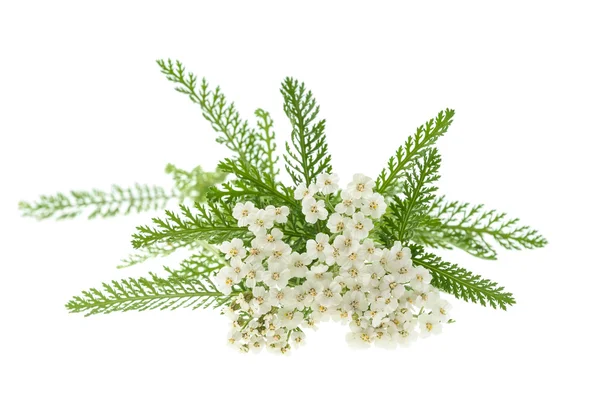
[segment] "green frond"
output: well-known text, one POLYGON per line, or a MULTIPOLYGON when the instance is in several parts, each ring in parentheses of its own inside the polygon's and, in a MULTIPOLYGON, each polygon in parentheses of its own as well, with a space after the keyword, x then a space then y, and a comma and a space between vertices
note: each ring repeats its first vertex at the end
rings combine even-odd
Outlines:
POLYGON ((286 153, 284 157, 286 164, 286 169, 293 181, 297 185, 303 182, 307 185, 316 181, 316 177, 323 172, 331 173, 331 157, 328 153, 328 149, 325 134, 325 120, 317 120, 319 109, 311 91, 307 90, 304 84, 288 76, 282 83, 281 92, 284 99, 284 110, 292 125, 291 142, 286 142, 286 153))
POLYGON ((248 231, 245 227, 237 227, 237 221, 233 218, 231 206, 223 202, 212 202, 206 205, 195 204, 194 214, 186 205, 180 205, 181 214, 166 210, 166 219, 152 218, 154 226, 139 226, 133 236, 132 245, 137 249, 150 246, 160 242, 170 243, 175 242, 189 242, 199 240, 205 240, 210 242, 219 243, 235 237, 244 236, 248 231))
POLYGON ((267 170, 266 171, 269 175, 275 178, 278 176, 279 172, 277 165, 279 158, 276 153, 275 133, 273 130, 273 121, 269 113, 261 109, 257 109, 254 114, 257 118, 258 131, 257 133, 264 144, 264 146, 266 153, 265 162, 267 170))
POLYGON ((426 152, 442 135, 446 133, 453 120, 454 110, 447 109, 444 111, 440 111, 435 119, 431 119, 424 125, 418 127, 416 133, 408 138, 403 146, 399 147, 394 156, 389 159, 387 167, 379 175, 376 181, 376 191, 386 196, 391 195, 399 191, 400 186, 403 179, 412 168, 414 163, 423 156, 426 152))
POLYGON ((501 246, 510 250, 530 249, 544 247, 547 243, 546 239, 535 230, 527 226, 519 226, 519 219, 508 218, 505 213, 494 210, 485 211, 482 204, 476 205, 454 201, 446 201, 445 197, 438 197, 432 203, 428 214, 433 218, 438 219, 441 223, 429 232, 422 232, 426 235, 435 236, 440 240, 455 247, 460 248, 478 257, 495 259, 495 253, 488 239, 493 239, 501 246))
POLYGON ((512 294, 504 291, 504 287, 498 286, 498 284, 457 266, 456 264, 451 264, 432 254, 428 253, 420 254, 422 249, 414 248, 413 261, 415 265, 422 266, 429 270, 432 276, 431 284, 441 290, 453 295, 458 298, 485 306, 489 305, 494 308, 498 307, 505 310, 507 306, 514 305, 515 301, 512 294))
POLYGON ((183 240, 173 240, 162 242, 157 242, 147 246, 137 249, 121 260, 117 267, 119 269, 127 268, 144 262, 154 258, 163 258, 168 256, 181 249, 196 249, 201 242, 196 240, 187 238, 183 240))
POLYGON ((209 195, 209 199, 248 199, 265 198, 269 200, 269 204, 273 204, 286 205, 292 208, 296 208, 300 207, 299 202, 294 199, 290 190, 274 180, 273 177, 260 171, 253 166, 240 160, 226 159, 219 163, 218 170, 235 175, 237 179, 210 190, 209 195))
POLYGON ((453 232, 448 232, 440 231, 438 227, 433 228, 424 226, 419 226, 413 233, 412 241, 425 247, 447 249, 458 248, 476 257, 489 260, 494 260, 498 257, 496 251, 486 242, 477 236, 469 235, 459 231, 453 232))
POLYGON ((167 279, 151 274, 150 278, 130 278, 103 284, 102 288, 83 291, 81 295, 73 297, 66 305, 68 311, 74 313, 83 313, 87 316, 97 314, 108 314, 114 312, 135 311, 141 311, 157 309, 164 310, 171 310, 190 307, 194 309, 213 307, 218 307, 224 304, 230 297, 219 292, 211 281, 207 279, 202 280, 171 277, 167 279))
POLYGON ((186 279, 193 278, 198 279, 202 277, 208 277, 215 271, 217 271, 228 264, 219 251, 213 246, 205 242, 202 242, 196 252, 196 253, 181 261, 179 268, 175 269, 164 267, 171 277, 186 279))
POLYGON ((233 151, 241 159, 263 170, 269 170, 272 159, 272 151, 275 147, 270 147, 264 143, 254 129, 250 127, 248 121, 242 119, 233 102, 229 103, 219 87, 212 89, 204 78, 200 83, 194 74, 186 72, 185 68, 180 61, 173 62, 169 60, 157 60, 157 63, 168 80, 177 84, 176 91, 187 95, 191 101, 199 105, 204 117, 218 134, 216 141, 233 151))
POLYGON ((203 171, 202 166, 197 166, 190 171, 181 169, 172 164, 168 164, 165 169, 166 173, 172 176, 177 191, 179 195, 180 200, 189 199, 195 202, 204 202, 209 188, 224 181, 228 174, 218 170, 213 172, 203 171))
POLYGON ((20 202, 19 207, 23 216, 33 217, 39 220, 53 218, 60 220, 73 218, 84 214, 90 219, 101 217, 105 218, 117 215, 126 215, 130 213, 161 209, 165 207, 168 201, 176 197, 175 193, 167 191, 161 187, 148 185, 137 184, 129 189, 114 184, 110 192, 95 189, 90 191, 72 191, 67 194, 60 193, 49 196, 42 196, 34 203, 20 202))
POLYGON ((404 187, 404 199, 396 195, 390 204, 388 213, 384 217, 381 225, 382 237, 386 238, 387 243, 397 240, 406 243, 407 240, 411 239, 415 230, 421 225, 432 220, 427 215, 429 204, 435 197, 433 193, 438 189, 432 184, 439 179, 438 173, 441 162, 441 158, 436 148, 430 148, 425 154, 422 160, 415 161, 412 171, 406 176, 406 181, 404 187))

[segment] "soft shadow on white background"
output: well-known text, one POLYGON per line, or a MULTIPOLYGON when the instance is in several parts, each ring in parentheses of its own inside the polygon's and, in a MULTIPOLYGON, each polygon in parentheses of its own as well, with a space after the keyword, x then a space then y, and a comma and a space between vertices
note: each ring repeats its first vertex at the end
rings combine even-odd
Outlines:
POLYGON ((481 399, 596 397, 591 365, 598 357, 595 283, 598 279, 596 198, 599 93, 598 26, 593 2, 503 2, 501 6, 463 2, 396 5, 391 2, 251 2, 140 4, 106 1, 101 4, 57 1, 4 4, 0 5, 0 111, 2 287, 0 294, 0 399, 178 399, 217 396, 224 398, 356 398, 401 397, 481 399), (71 189, 108 188, 110 184, 169 183, 162 170, 169 161, 189 169, 199 163, 209 170, 228 152, 214 142, 214 135, 196 107, 159 74, 155 58, 180 58, 190 69, 221 87, 246 118, 259 106, 272 112, 281 149, 291 130, 282 110, 279 82, 288 74, 305 81, 315 94, 327 123, 328 140, 336 171, 346 180, 356 171, 376 176, 392 153, 416 127, 447 106, 458 110, 453 126, 439 144, 443 159, 440 192, 453 199, 485 203, 539 229, 551 243, 543 250, 499 254, 499 262, 480 261, 457 251, 444 253, 445 257, 504 285, 516 295, 517 305, 504 313, 453 299, 455 323, 439 336, 419 342, 409 349, 353 351, 344 342, 345 327, 326 325, 308 337, 308 344, 288 357, 241 355, 225 347, 226 320, 213 311, 146 312, 89 317, 67 314, 63 305, 71 296, 105 281, 159 271, 164 261, 117 271, 114 264, 130 251, 130 233, 156 213, 102 221, 38 222, 18 217, 17 201, 71 189))

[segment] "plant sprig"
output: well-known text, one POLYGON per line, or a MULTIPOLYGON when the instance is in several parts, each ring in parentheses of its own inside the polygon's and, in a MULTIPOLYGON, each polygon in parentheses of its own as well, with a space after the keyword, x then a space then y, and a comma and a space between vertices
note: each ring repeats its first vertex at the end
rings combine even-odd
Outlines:
MULTIPOLYGON (((257 108, 251 125, 226 97, 219 86, 214 87, 186 70, 181 61, 157 60, 161 73, 196 105, 216 133, 216 140, 234 153, 219 162, 216 172, 206 172, 199 166, 188 171, 169 163, 165 171, 174 179, 174 188, 169 190, 155 186, 139 185, 130 188, 114 187, 109 193, 97 190, 41 197, 36 203, 20 203, 21 212, 28 217, 66 219, 86 214, 90 218, 165 208, 171 198, 180 201, 179 212, 166 210, 164 217, 152 219, 152 224, 138 226, 131 242, 136 251, 122 261, 120 267, 131 266, 155 257, 166 257, 180 249, 191 253, 176 268, 165 267, 166 277, 132 278, 104 284, 100 289, 89 289, 66 304, 69 311, 93 314, 135 310, 217 307, 227 303, 231 306, 233 294, 223 295, 212 280, 231 265, 215 248, 223 242, 239 238, 246 246, 254 237, 232 212, 237 203, 251 202, 265 212, 268 206, 285 208, 289 215, 279 222, 278 228, 285 238, 288 251, 301 260, 309 242, 322 232, 332 233, 332 241, 336 240, 332 225, 318 213, 333 214, 339 207, 361 207, 362 216, 350 211, 347 218, 337 215, 344 225, 377 214, 370 223, 375 241, 380 251, 410 246, 412 253, 412 263, 431 274, 431 285, 464 300, 503 310, 515 303, 513 295, 498 284, 442 259, 428 250, 458 248, 480 258, 494 260, 497 256, 493 241, 505 249, 517 250, 543 247, 548 243, 538 232, 501 212, 484 210, 483 206, 447 200, 436 194, 441 158, 435 144, 448 130, 455 116, 454 109, 445 109, 417 129, 394 153, 375 181, 356 183, 361 191, 372 191, 378 196, 368 205, 356 203, 356 196, 346 204, 348 193, 322 190, 333 170, 325 132, 326 125, 314 96, 304 83, 290 77, 284 78, 280 90, 283 100, 283 109, 291 124, 291 133, 282 153, 284 167, 296 189, 286 186, 281 179, 273 118, 267 111, 257 108), (387 212, 377 212, 379 205, 387 206, 387 212), (307 212, 319 220, 310 221, 307 212), (317 183, 321 189, 315 194, 317 183)), ((240 288, 248 289, 241 283, 233 292, 238 296, 240 288)), ((296 277, 293 286, 302 280, 296 277)))
POLYGON ((524 225, 519 225, 519 218, 508 218, 505 213, 494 210, 485 210, 483 204, 473 205, 456 201, 447 201, 444 196, 435 198, 431 205, 427 215, 440 222, 432 229, 426 227, 418 233, 423 243, 431 247, 460 248, 477 257, 488 259, 496 259, 497 255, 490 240, 494 241, 502 247, 509 250, 518 250, 540 248, 547 244, 547 240, 536 230, 524 225))
POLYGON ((286 170, 295 184, 305 183, 307 185, 315 182, 316 176, 324 172, 331 173, 331 157, 328 153, 328 148, 325 133, 325 120, 317 120, 320 109, 311 91, 306 89, 305 84, 288 76, 283 82, 281 90, 284 100, 284 111, 292 124, 291 143, 286 141, 286 153, 284 157, 286 164, 286 170))
POLYGON ((204 240, 215 243, 220 243, 244 232, 232 218, 232 208, 226 204, 221 202, 205 205, 196 204, 193 210, 184 205, 179 206, 181 214, 169 210, 165 210, 166 218, 152 218, 153 226, 139 226, 133 237, 132 243, 134 248, 138 249, 150 246, 160 242, 204 240))
POLYGON ((118 215, 127 215, 133 212, 140 212, 165 208, 168 201, 177 197, 177 193, 154 185, 137 184, 132 187, 126 188, 114 184, 109 192, 96 189, 89 191, 72 191, 67 194, 61 193, 40 196, 39 200, 31 203, 23 201, 18 204, 23 216, 35 218, 39 220, 54 218, 60 220, 74 218, 85 214, 88 219, 112 217, 118 215))
POLYGON ((174 310, 180 308, 198 308, 219 307, 228 300, 230 296, 221 294, 210 280, 203 280, 172 277, 165 279, 151 273, 150 278, 130 278, 103 284, 101 289, 90 289, 75 297, 66 304, 67 311, 74 313, 83 313, 87 316, 97 314, 107 314, 116 312, 155 310, 174 310))
POLYGON ((418 255, 413 257, 413 261, 416 265, 423 266, 431 272, 432 276, 432 285, 443 291, 453 295, 458 298, 485 306, 489 305, 493 308, 499 308, 506 310, 507 306, 514 305, 515 301, 512 294, 504 291, 504 287, 500 286, 496 283, 484 278, 456 265, 442 260, 441 258, 430 253, 424 253, 417 248, 414 249, 418 255))
POLYGON ((435 119, 431 119, 424 124, 418 127, 416 133, 408 138, 403 146, 399 147, 394 156, 389 159, 387 167, 379 175, 376 182, 376 191, 384 195, 390 195, 399 191, 402 180, 411 169, 414 163, 424 155, 428 148, 434 145, 439 138, 445 134, 453 121, 455 111, 451 109, 447 109, 444 111, 440 111, 435 119))

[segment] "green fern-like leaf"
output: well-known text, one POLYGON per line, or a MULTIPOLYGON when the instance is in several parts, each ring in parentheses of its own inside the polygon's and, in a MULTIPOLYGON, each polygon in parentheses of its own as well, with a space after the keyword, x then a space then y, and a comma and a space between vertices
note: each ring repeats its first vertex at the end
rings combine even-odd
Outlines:
POLYGON ((227 263, 220 252, 213 246, 205 242, 201 242, 199 249, 195 249, 196 253, 181 261, 179 268, 175 269, 164 267, 170 276, 182 279, 188 279, 193 278, 198 279, 208 277, 213 273, 227 265, 227 263))
POLYGON ((164 310, 171 310, 190 307, 194 309, 213 307, 218 307, 224 304, 230 297, 219 292, 211 281, 207 279, 202 280, 171 277, 167 279, 151 274, 150 278, 130 278, 103 284, 101 289, 92 289, 82 292, 81 296, 76 296, 66 304, 66 309, 73 313, 83 313, 87 316, 97 314, 108 314, 114 312, 135 311, 141 311, 157 309, 164 310))
POLYGON ((412 241, 425 247, 434 248, 450 249, 457 248, 479 258, 490 260, 494 260, 498 257, 496 251, 486 242, 477 237, 459 232, 448 232, 438 231, 429 227, 419 226, 413 233, 412 241))
MULTIPOLYGON (((188 96, 191 101, 199 105, 205 118, 219 135, 216 140, 219 144, 223 144, 235 153, 239 159, 263 170, 269 170, 273 168, 273 155, 274 147, 273 132, 269 130, 270 139, 268 143, 260 140, 262 136, 249 126, 248 121, 242 119, 234 104, 228 103, 220 88, 211 89, 204 78, 200 83, 194 74, 186 72, 185 68, 179 60, 174 62, 170 60, 157 60, 157 63, 168 80, 177 84, 176 90, 188 96)), ((259 124, 265 124, 267 120, 262 111, 259 116, 259 124)))
POLYGON ((130 213, 161 209, 165 207, 169 200, 177 197, 176 193, 167 191, 161 187, 148 185, 137 184, 129 189, 114 184, 109 192, 94 189, 90 191, 72 191, 68 194, 59 193, 51 196, 41 196, 39 200, 33 203, 19 202, 19 208, 24 216, 33 217, 39 220, 53 218, 60 220, 74 218, 81 215, 86 215, 90 219, 111 217, 117 215, 126 215, 130 213))
POLYGON ((416 161, 412 171, 408 174, 404 188, 405 198, 395 196, 389 207, 389 211, 384 218, 381 226, 382 236, 387 244, 397 240, 404 243, 408 240, 412 238, 414 231, 422 224, 431 220, 427 215, 429 204, 434 198, 434 193, 437 188, 431 184, 439 179, 438 171, 441 163, 441 159, 436 148, 432 148, 427 151, 422 161, 416 161))
POLYGON ((153 226, 141 226, 137 228, 137 232, 133 236, 132 245, 137 249, 153 245, 160 242, 189 242, 199 240, 204 240, 215 243, 220 243, 235 237, 242 237, 248 233, 247 227, 237 227, 237 221, 233 218, 231 207, 223 202, 213 202, 205 206, 196 203, 194 212, 184 205, 180 205, 181 214, 166 210, 166 219, 153 218, 153 226))
POLYGON ((454 110, 447 109, 438 113, 437 117, 428 121, 425 125, 418 127, 416 133, 408 138, 403 146, 399 147, 395 155, 389 159, 387 167, 379 175, 376 181, 376 191, 386 196, 391 195, 399 191, 403 179, 412 168, 414 163, 419 159, 424 156, 427 150, 447 131, 453 120, 454 110))
POLYGON ((429 253, 423 253, 421 248, 413 247, 414 256, 413 261, 415 265, 422 266, 429 270, 432 275, 432 279, 431 284, 441 290, 453 295, 458 298, 485 306, 489 305, 494 308, 498 307, 504 310, 509 306, 516 303, 512 294, 504 291, 504 287, 500 286, 496 283, 484 278, 454 264, 441 260, 441 258, 429 253))
POLYGON ((154 243, 151 245, 145 246, 138 249, 131 253, 121 260, 117 267, 119 269, 131 267, 151 259, 166 257, 181 249, 186 249, 190 250, 195 249, 199 246, 201 242, 193 238, 185 238, 182 240, 172 240, 154 243))
POLYGON ((547 244, 547 240, 535 230, 527 226, 519 226, 519 219, 509 219, 504 213, 493 210, 485 211, 482 204, 476 205, 454 201, 446 201, 445 197, 438 197, 431 204, 428 214, 440 222, 432 229, 426 226, 418 235, 423 238, 427 237, 441 245, 453 246, 464 250, 473 255, 487 259, 496 259, 496 254, 489 240, 493 239, 501 246, 510 250, 517 250, 539 248, 547 244))
POLYGON ((211 189, 209 192, 209 199, 248 199, 266 198, 268 204, 286 205, 293 208, 299 208, 299 202, 294 199, 290 190, 274 180, 273 176, 263 173, 251 165, 240 160, 226 159, 219 163, 218 168, 221 171, 232 174, 237 178, 235 181, 229 182, 218 188, 211 189))
POLYGON ((303 182, 307 184, 315 182, 317 176, 324 172, 331 173, 331 157, 328 153, 328 149, 325 134, 325 120, 317 120, 319 109, 311 91, 307 90, 304 84, 288 76, 282 83, 281 92, 284 99, 284 110, 292 125, 291 143, 286 141, 286 153, 284 157, 286 164, 286 169, 293 181, 297 185, 303 182))
POLYGON ((189 171, 179 168, 172 164, 168 164, 165 169, 166 173, 172 176, 180 200, 190 199, 195 202, 204 202, 209 188, 224 181, 228 174, 221 171, 208 172, 203 170, 199 165, 189 171))
POLYGON ((260 139, 264 144, 264 149, 266 153, 264 165, 267 168, 266 173, 274 178, 278 176, 279 172, 277 165, 279 158, 276 152, 275 133, 273 130, 273 121, 269 113, 261 109, 255 110, 255 115, 259 121, 257 123, 258 127, 257 136, 258 134, 260 139))

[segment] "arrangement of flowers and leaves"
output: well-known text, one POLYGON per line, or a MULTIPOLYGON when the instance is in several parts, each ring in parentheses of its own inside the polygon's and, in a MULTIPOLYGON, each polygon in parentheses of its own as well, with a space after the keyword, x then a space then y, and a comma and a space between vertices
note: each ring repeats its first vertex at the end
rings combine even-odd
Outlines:
POLYGON ((453 323, 446 294, 502 310, 515 303, 513 296, 498 284, 439 258, 429 250, 459 248, 479 258, 496 259, 493 242, 509 250, 544 247, 546 240, 534 230, 499 212, 485 210, 483 206, 451 201, 437 194, 436 186, 441 159, 435 144, 453 122, 454 110, 446 109, 424 124, 396 150, 375 180, 358 172, 343 185, 333 168, 325 134, 325 123, 312 92, 295 79, 286 78, 281 85, 285 112, 293 127, 280 161, 276 148, 272 119, 267 111, 256 109, 256 125, 244 120, 219 89, 187 72, 180 62, 158 60, 162 73, 196 104, 217 133, 217 141, 232 150, 232 156, 221 161, 216 172, 204 172, 199 166, 190 172, 168 165, 167 170, 176 181, 172 190, 141 184, 129 189, 114 186, 113 191, 74 192, 41 197, 36 203, 20 203, 23 214, 40 218, 68 218, 87 213, 90 218, 164 207, 171 198, 181 202, 179 212, 166 210, 164 218, 154 218, 149 225, 138 227, 132 242, 136 251, 121 262, 121 268, 181 250, 190 254, 178 267, 165 267, 165 274, 104 283, 100 288, 87 290, 67 303, 67 310, 88 315, 133 310, 192 308, 218 308, 230 321, 229 343, 243 351, 270 350, 283 353, 305 342, 305 332, 330 319, 348 326, 347 341, 360 346, 379 345, 393 348, 440 332, 444 324, 453 323), (293 185, 289 186, 281 178, 280 163, 293 185))

